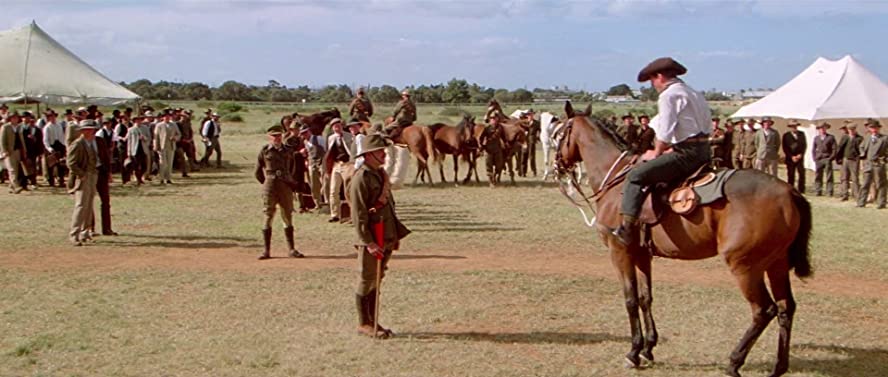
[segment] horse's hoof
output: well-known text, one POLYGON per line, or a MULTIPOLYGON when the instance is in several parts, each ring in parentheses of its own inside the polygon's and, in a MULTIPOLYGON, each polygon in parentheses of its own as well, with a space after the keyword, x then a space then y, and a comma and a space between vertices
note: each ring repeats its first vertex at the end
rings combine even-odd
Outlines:
POLYGON ((647 353, 644 352, 640 355, 641 359, 641 367, 644 368, 650 367, 654 365, 654 358, 652 353, 648 352, 647 353))
POLYGON ((725 371, 725 375, 729 377, 741 377, 741 376, 737 369, 733 368, 734 367, 730 367, 725 371))
POLYGON ((627 355, 624 359, 624 367, 628 369, 637 369, 641 367, 640 361, 638 357, 637 356, 633 358, 627 355))

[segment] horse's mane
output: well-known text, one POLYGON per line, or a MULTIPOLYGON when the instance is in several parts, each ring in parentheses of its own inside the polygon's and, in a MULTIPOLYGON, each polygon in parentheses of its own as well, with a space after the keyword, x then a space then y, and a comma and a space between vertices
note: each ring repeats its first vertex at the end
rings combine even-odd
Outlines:
POLYGON ((615 129, 608 125, 609 124, 596 116, 586 115, 586 117, 593 126, 598 128, 602 130, 605 135, 608 136, 621 151, 625 151, 629 149, 629 144, 617 133, 615 129))
POLYGON ((436 132, 440 129, 444 127, 448 127, 448 125, 443 123, 442 123, 438 122, 440 123, 436 123, 426 126, 434 132, 436 132))

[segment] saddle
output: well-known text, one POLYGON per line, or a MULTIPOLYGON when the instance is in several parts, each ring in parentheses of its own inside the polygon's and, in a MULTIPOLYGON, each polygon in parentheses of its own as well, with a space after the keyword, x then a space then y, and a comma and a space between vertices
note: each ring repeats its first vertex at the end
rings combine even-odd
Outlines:
POLYGON ((647 188, 650 193, 643 204, 641 213, 639 218, 641 223, 651 225, 657 224, 661 218, 668 210, 681 215, 686 216, 692 213, 698 206, 712 203, 724 197, 723 190, 724 184, 736 170, 730 169, 713 170, 709 164, 702 166, 687 178, 678 184, 660 184, 647 188))

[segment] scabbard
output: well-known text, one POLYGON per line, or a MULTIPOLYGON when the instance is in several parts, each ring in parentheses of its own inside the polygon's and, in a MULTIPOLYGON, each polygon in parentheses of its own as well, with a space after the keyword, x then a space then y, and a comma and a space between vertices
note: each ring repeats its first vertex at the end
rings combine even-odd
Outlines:
MULTIPOLYGON (((384 225, 382 221, 371 224, 372 230, 376 244, 382 249, 384 249, 384 225)), ((381 256, 376 258, 381 259, 381 256)))

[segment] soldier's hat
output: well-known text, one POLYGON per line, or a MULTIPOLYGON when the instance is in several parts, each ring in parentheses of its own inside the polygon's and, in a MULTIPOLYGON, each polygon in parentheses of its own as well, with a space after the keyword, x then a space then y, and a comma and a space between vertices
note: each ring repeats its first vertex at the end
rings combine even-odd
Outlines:
POLYGON ((720 117, 716 116, 713 116, 711 119, 711 121, 719 121, 721 120, 720 117))
POLYGON ((825 122, 822 123, 816 126, 816 129, 819 129, 824 128, 822 129, 827 129, 831 128, 831 125, 829 123, 825 122))
POLYGON ((3 120, 9 120, 12 118, 20 118, 20 116, 18 112, 17 111, 13 111, 8 113, 4 116, 3 120))
POLYGON ((359 127, 363 126, 362 122, 354 119, 347 124, 346 123, 346 127, 350 128, 353 127, 359 127))
POLYGON ((33 114, 29 111, 25 111, 22 113, 22 117, 27 118, 34 118, 33 114))
POLYGON ((283 127, 280 125, 276 124, 274 125, 273 125, 267 129, 267 135, 272 136, 279 136, 283 134, 283 127))
POLYGON ((639 122, 641 119, 650 119, 648 115, 646 114, 642 114, 638 116, 638 117, 639 122))
POLYGON ((687 73, 687 69, 682 65, 670 57, 661 57, 651 62, 640 71, 637 78, 638 82, 644 82, 650 80, 655 75, 659 73, 668 73, 677 76, 687 73))
POLYGON ((80 130, 87 130, 91 129, 94 130, 98 128, 98 126, 95 120, 90 119, 86 119, 81 121, 80 121, 77 128, 80 130))
POLYGON ((65 111, 65 115, 73 115, 73 111, 70 109, 66 109, 65 111))
POLYGON ((792 120, 791 119, 787 125, 789 127, 797 127, 801 125, 797 120, 793 119, 792 120))
POLYGON ((373 151, 382 150, 393 144, 388 138, 383 135, 379 133, 373 133, 363 138, 361 144, 361 154, 362 156, 373 151))
POLYGON ((365 89, 364 87, 360 87, 357 89, 357 93, 365 93, 365 89))
POLYGON ((771 117, 767 116, 765 116, 764 118, 763 116, 761 123, 771 122, 769 123, 773 124, 774 123, 771 117))
POLYGON ((626 113, 628 114, 623 115, 621 119, 622 120, 629 119, 633 119, 633 121, 635 117, 630 113, 626 113))
POLYGON ((330 120, 327 125, 329 126, 333 126, 333 125, 338 123, 341 124, 342 122, 340 118, 334 118, 330 120))
POLYGON ((403 96, 410 96, 410 93, 408 89, 404 89, 400 94, 403 96))
MULTIPOLYGON (((311 132, 311 128, 306 124, 302 124, 300 128, 299 129, 299 133, 311 132)), ((294 123, 295 125, 295 122, 294 123)))
POLYGON ((866 121, 865 125, 869 128, 881 128, 881 124, 880 123, 878 120, 872 118, 868 118, 866 121))
POLYGON ((850 131, 856 131, 857 127, 857 125, 853 123, 849 123, 846 128, 850 131))

